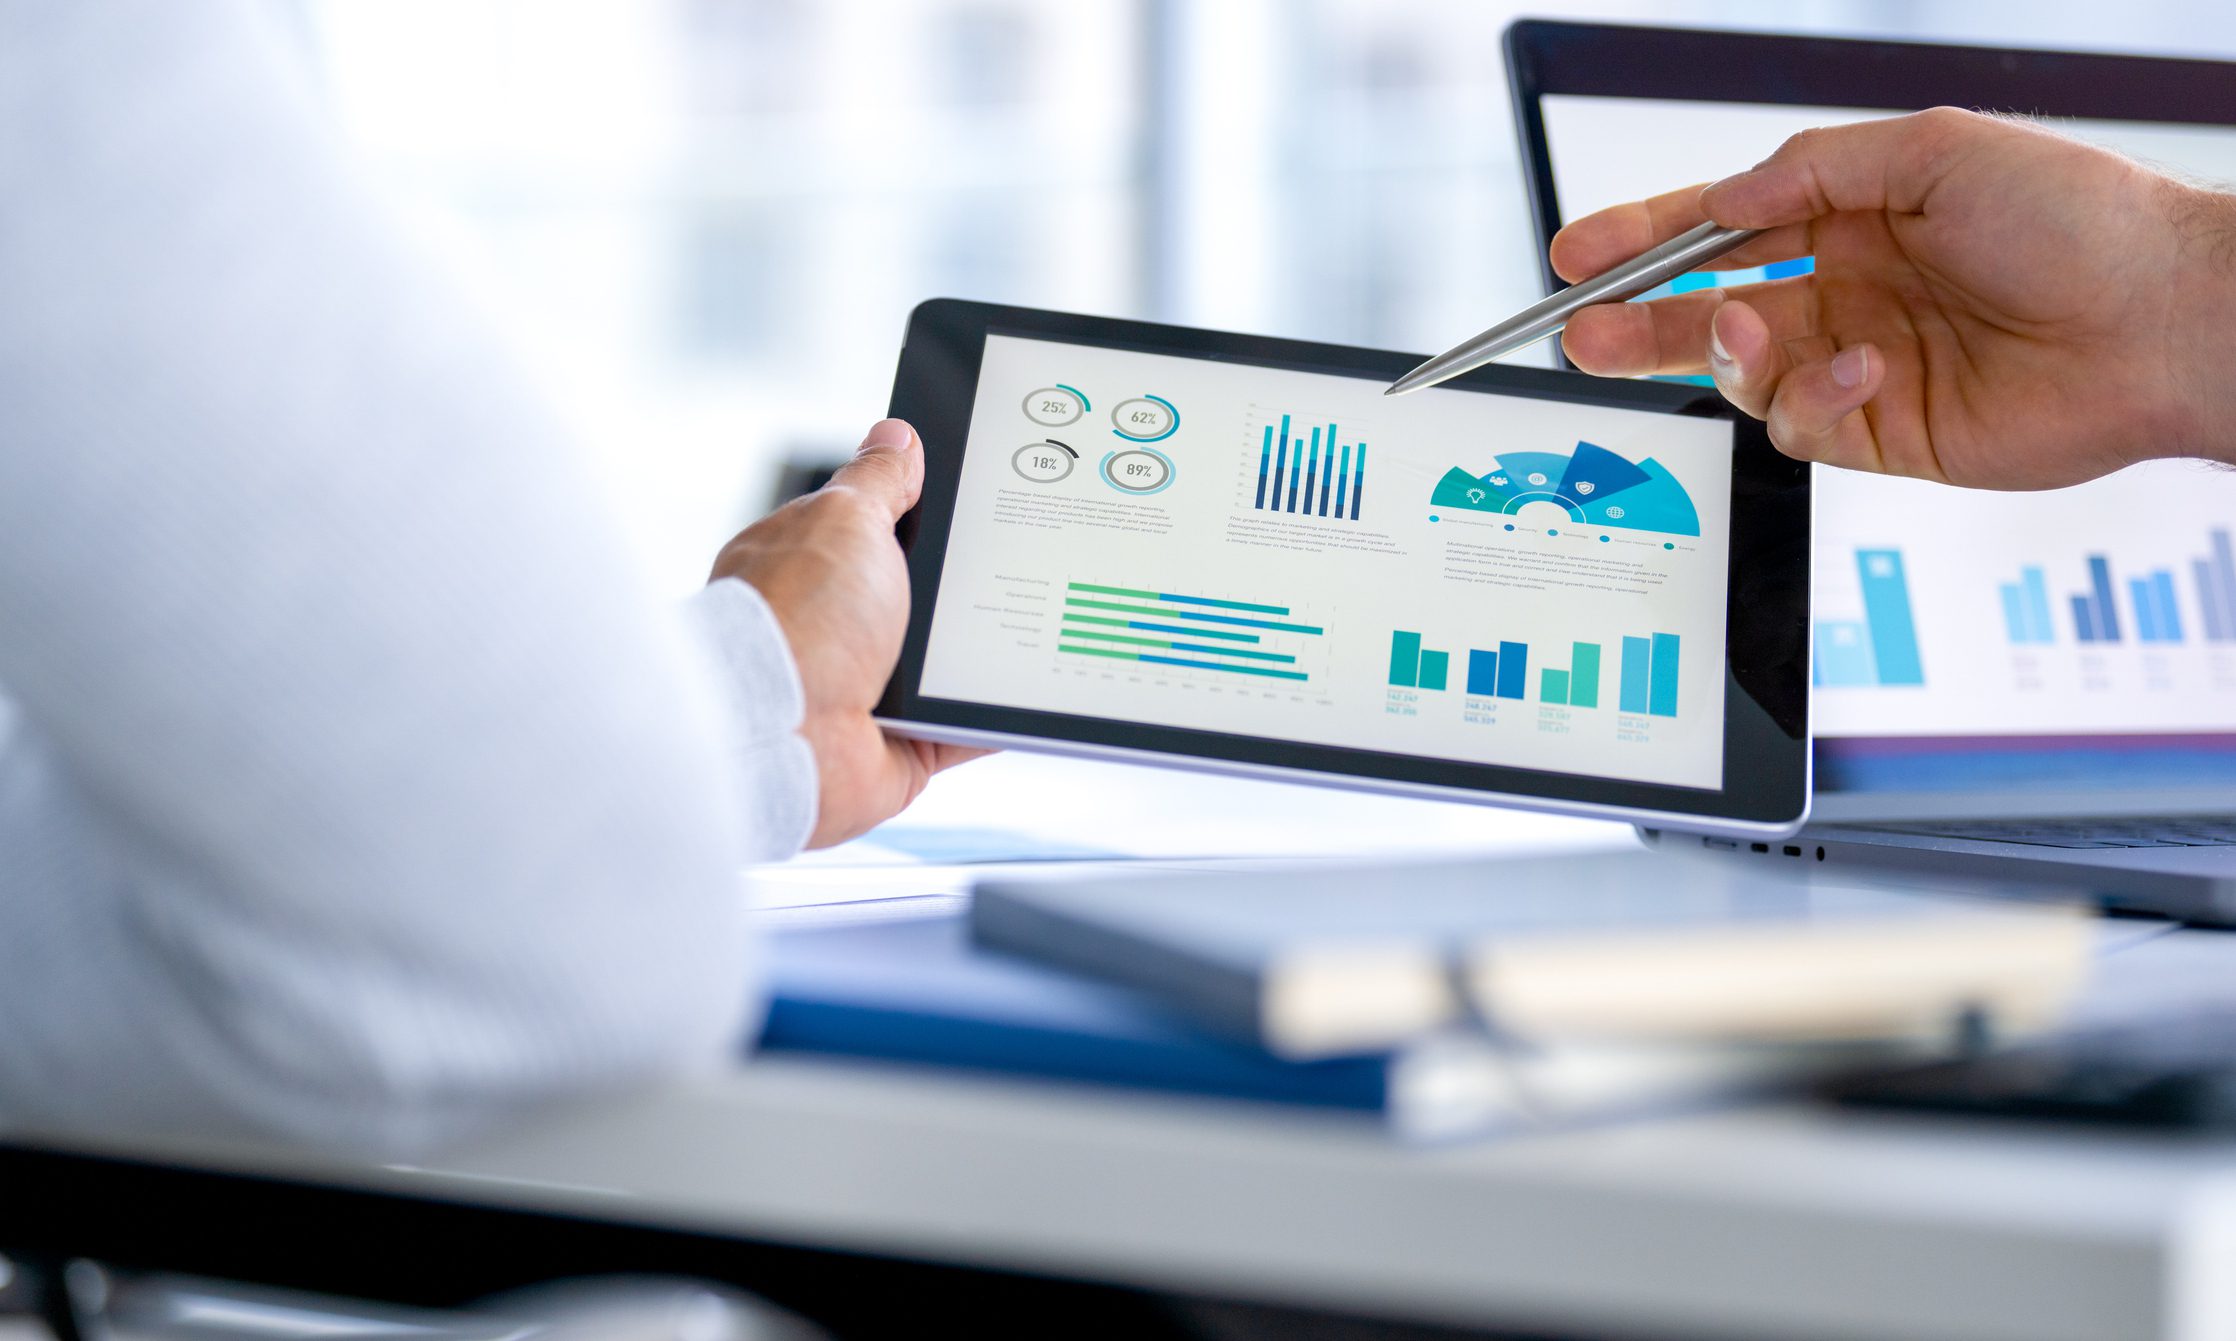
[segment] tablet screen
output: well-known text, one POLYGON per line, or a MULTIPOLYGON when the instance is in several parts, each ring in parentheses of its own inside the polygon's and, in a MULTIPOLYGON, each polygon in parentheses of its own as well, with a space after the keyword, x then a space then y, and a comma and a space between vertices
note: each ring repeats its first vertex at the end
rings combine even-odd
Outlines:
POLYGON ((925 698, 1425 759, 1714 791, 1726 785, 1726 655, 1734 446, 1731 421, 1507 391, 1444 388, 1385 398, 1386 377, 1347 376, 989 330, 985 336, 921 664, 925 698))

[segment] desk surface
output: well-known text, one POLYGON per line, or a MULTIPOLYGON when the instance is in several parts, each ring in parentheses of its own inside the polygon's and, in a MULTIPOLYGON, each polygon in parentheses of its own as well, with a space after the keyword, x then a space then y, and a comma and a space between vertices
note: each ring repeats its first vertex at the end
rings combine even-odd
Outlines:
MULTIPOLYGON (((969 1078, 865 1065, 770 1060, 724 1078, 560 1112, 431 1166, 341 1169, 251 1158, 249 1166, 319 1181, 781 1243, 1184 1293, 1551 1334, 1767 1338, 1936 1338, 1999 1341, 2227 1338, 2236 1325, 2236 1142, 2091 1134, 2050 1128, 1843 1114, 1787 1105, 1425 1149, 1400 1147, 1363 1122, 1248 1106, 969 1078)), ((2180 932, 2121 949, 2139 996, 2201 973, 2236 979, 2236 937, 2180 932)), ((238 1167, 242 1158, 198 1153, 192 1159, 238 1167)))
MULTIPOLYGON (((768 1060, 719 1079, 558 1112, 424 1168, 315 1165, 263 1153, 168 1152, 182 1161, 607 1221, 1211 1296, 1560 1335, 2060 1341, 2236 1337, 2236 1141, 2101 1135, 2051 1128, 1860 1115, 1793 1106, 1704 1114, 1428 1149, 1400 1147, 1364 1121, 1249 1106, 838 1063, 768 1060)), ((2236 1001, 2236 935, 2138 930, 2119 930, 2085 1011, 2107 1019, 2213 996, 2236 1001)), ((849 893, 845 873, 828 863, 789 869, 779 902, 796 914, 828 899, 857 912, 945 901, 953 878, 922 868, 849 893)), ((1606 846, 1624 831, 1557 821, 1540 846, 1606 846)), ((1512 850, 1511 817, 1492 817, 1483 835, 1512 850)), ((1477 828, 1445 815, 1452 848, 1469 846, 1477 828)), ((1265 836, 1301 832, 1290 813, 1265 836)))

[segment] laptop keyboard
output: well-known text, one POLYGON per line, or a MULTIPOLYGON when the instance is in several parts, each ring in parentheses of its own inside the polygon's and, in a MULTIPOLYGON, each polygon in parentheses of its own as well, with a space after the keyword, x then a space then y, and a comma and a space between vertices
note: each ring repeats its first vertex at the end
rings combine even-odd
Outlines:
POLYGON ((2236 846, 2236 816, 2185 816, 2181 817, 2129 817, 2100 819, 1956 821, 1846 826, 1909 835, 2075 849, 2236 846))

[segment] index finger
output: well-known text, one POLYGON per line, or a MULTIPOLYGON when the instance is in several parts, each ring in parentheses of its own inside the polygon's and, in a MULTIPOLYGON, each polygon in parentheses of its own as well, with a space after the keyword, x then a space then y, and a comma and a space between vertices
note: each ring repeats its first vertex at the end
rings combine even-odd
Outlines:
POLYGON ((1629 202, 1597 211, 1560 229, 1549 244, 1549 258, 1558 276, 1571 283, 1591 278, 1705 221, 1706 215, 1699 202, 1705 184, 1697 184, 1639 201, 1629 202))

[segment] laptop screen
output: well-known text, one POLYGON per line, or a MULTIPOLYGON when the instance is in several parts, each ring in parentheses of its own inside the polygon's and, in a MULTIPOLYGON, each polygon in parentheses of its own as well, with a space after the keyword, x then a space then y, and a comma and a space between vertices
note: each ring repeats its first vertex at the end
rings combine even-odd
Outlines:
MULTIPOLYGON (((2236 472, 2202 463, 2160 461, 2079 487, 2044 493, 1988 493, 1832 470, 1819 471, 1813 633, 1819 790, 1923 790, 1991 785, 2152 785, 2236 781, 2236 472)), ((1537 102, 1543 137, 1540 191, 1562 220, 1676 186, 1714 179, 1758 161, 1798 130, 1889 115, 1889 110, 1823 105, 1542 93, 1537 102)), ((2052 122, 2068 132, 2198 177, 2236 182, 2236 126, 2076 118, 2052 122)), ((1757 270, 1685 277, 1681 288, 1764 279, 1757 270)), ((1768 277, 1807 270, 1803 261, 1775 268, 1768 277)))

